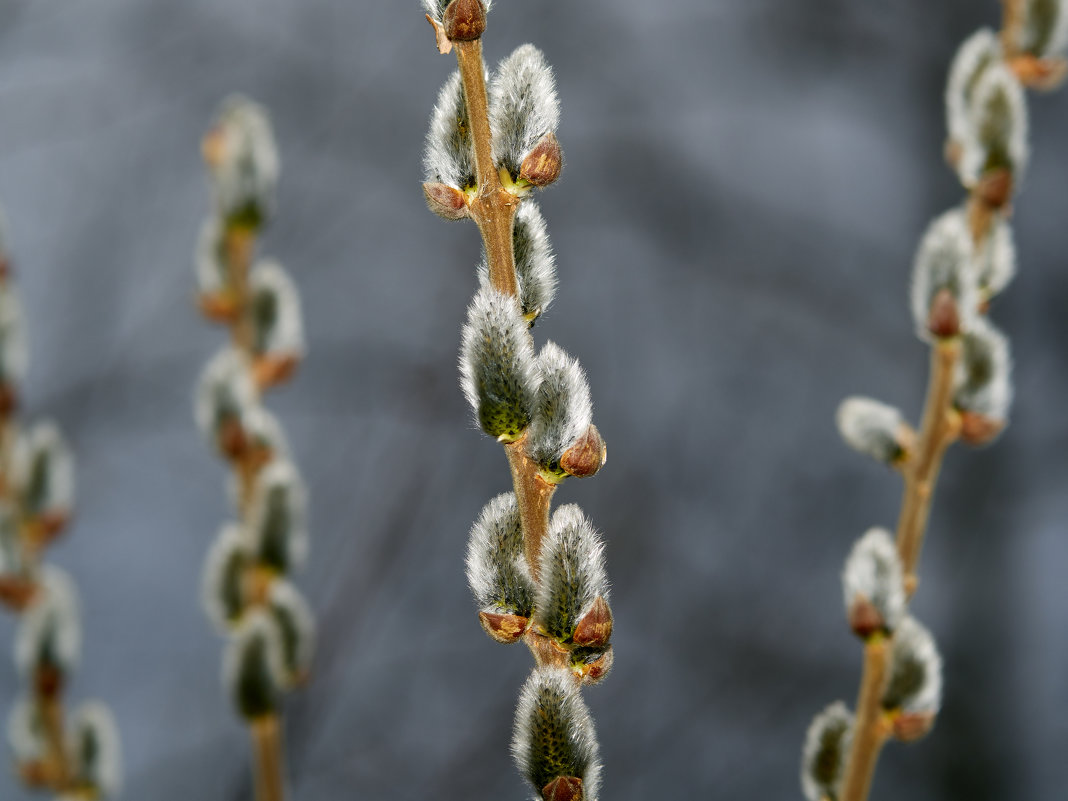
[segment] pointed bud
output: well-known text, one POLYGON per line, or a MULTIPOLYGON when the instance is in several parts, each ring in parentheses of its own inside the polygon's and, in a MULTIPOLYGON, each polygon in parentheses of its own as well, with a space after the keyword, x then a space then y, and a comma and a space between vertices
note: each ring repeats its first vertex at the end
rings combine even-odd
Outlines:
POLYGON ((898 740, 904 742, 913 742, 927 735, 933 727, 936 718, 935 714, 922 712, 912 713, 900 712, 893 717, 893 736, 898 740))
POLYGON ((268 609, 279 631, 282 650, 282 660, 287 688, 303 683, 309 673, 315 648, 316 628, 314 616, 307 602, 292 583, 284 580, 275 580, 270 587, 268 598, 268 609))
MULTIPOLYGON (((945 101, 949 142, 955 144, 959 154, 962 143, 975 137, 972 127, 972 107, 977 83, 985 70, 1002 59, 1002 51, 999 39, 991 29, 983 28, 964 41, 956 53, 950 71, 945 94, 945 101)), ((960 156, 952 163, 956 166, 960 156)))
MULTIPOLYGON (((451 0, 422 0, 422 4, 427 16, 432 22, 436 22, 443 25, 445 21, 445 15, 449 8, 452 4, 451 0)), ((481 4, 484 13, 488 13, 492 5, 491 0, 482 0, 481 4)))
POLYGON ((491 500, 483 510, 470 532, 466 560, 466 570, 468 581, 480 610, 479 617, 484 629, 495 640, 506 643, 517 641, 527 629, 533 608, 535 584, 524 555, 524 543, 519 510, 513 493, 504 493, 491 500))
POLYGON ((257 229, 273 212, 275 190, 279 172, 279 159, 273 133, 266 110, 260 105, 240 95, 233 95, 224 100, 203 143, 204 156, 209 172, 216 205, 227 226, 257 229))
POLYGON ((604 647, 575 647, 570 654, 570 669, 575 678, 584 686, 592 686, 600 683, 610 672, 614 663, 614 651, 611 645, 604 647))
MULTIPOLYGON (((563 793, 576 786, 575 779, 579 782, 583 801, 596 801, 600 782, 599 751, 592 719, 569 672, 565 670, 550 668, 538 668, 533 672, 522 690, 516 716, 512 746, 512 752, 523 776, 537 792, 563 793)), ((543 799, 563 797, 542 795, 543 799)))
POLYGON ((1008 340, 989 320, 982 318, 964 338, 961 358, 958 364, 954 402, 962 414, 962 436, 969 444, 982 445, 991 442, 1003 428, 1007 421, 1013 395, 1011 374, 1012 364, 1008 340))
POLYGON ((838 797, 853 736, 854 716, 843 703, 839 701, 825 708, 812 722, 807 732, 803 749, 800 779, 804 796, 810 801, 824 801, 829 798, 833 799, 838 797))
POLYGON ((285 682, 285 673, 280 632, 267 611, 256 610, 245 617, 228 644, 223 666, 223 683, 239 714, 249 721, 276 714, 285 682))
POLYGON ((581 478, 595 475, 605 465, 607 458, 607 451, 606 444, 595 425, 591 424, 583 435, 569 448, 562 455, 560 461, 560 468, 568 475, 581 478))
POLYGON ((442 183, 432 182, 423 183, 423 191, 428 208, 434 213, 442 218, 455 221, 464 219, 470 216, 466 201, 465 193, 456 188, 442 183))
POLYGON ((308 550, 308 536, 306 514, 306 491, 302 480, 292 462, 275 459, 258 473, 254 485, 248 518, 248 538, 254 559, 262 565, 281 575, 289 574, 302 564, 308 550))
POLYGON ((558 777, 541 789, 541 795, 544 801, 583 801, 584 793, 582 780, 576 777, 558 777))
POLYGON ((227 634, 240 619, 247 606, 245 586, 245 577, 253 562, 249 545, 240 526, 231 524, 223 527, 209 551, 202 570, 201 593, 204 608, 210 620, 220 633, 227 634))
MULTIPOLYGON (((559 104, 552 72, 540 50, 528 44, 519 47, 499 65, 488 90, 494 157, 498 167, 506 168, 514 181, 520 177, 523 165, 548 134, 554 134, 559 123, 559 104)), ((547 150, 532 163, 544 161, 539 179, 545 180, 553 170, 551 152, 553 139, 546 142, 547 150)), ((555 160, 557 175, 561 161, 558 155, 555 160)))
MULTIPOLYGON (((536 203, 530 198, 519 205, 513 227, 513 248, 515 260, 518 299, 523 317, 532 325, 548 307, 555 296, 557 285, 556 271, 546 223, 536 203)), ((490 280, 488 263, 484 257, 479 267, 480 286, 487 286, 490 280)))
POLYGON ((590 610, 580 619, 573 636, 573 641, 577 646, 604 647, 608 644, 612 633, 613 621, 611 612, 608 604, 603 597, 597 597, 590 610))
POLYGON ((461 385, 482 430, 503 442, 513 441, 521 436, 529 424, 539 377, 536 359, 525 322, 514 299, 490 287, 483 287, 476 295, 467 312, 467 321, 463 328, 460 361, 461 385))
POLYGON ((563 165, 563 158, 562 149, 554 133, 546 133, 523 161, 520 168, 519 179, 524 180, 536 187, 542 188, 555 182, 561 174, 563 165))
POLYGON ((599 435, 590 432, 592 417, 592 404, 586 376, 578 362, 552 342, 547 342, 538 355, 537 364, 540 376, 527 444, 527 452, 536 463, 556 481, 567 476, 561 465, 561 459, 566 451, 578 445, 569 462, 573 467, 584 468, 591 460, 598 463, 602 454, 595 452, 599 435))
POLYGON ((257 264, 251 272, 249 283, 253 338, 252 349, 255 358, 254 373, 259 387, 268 387, 287 380, 305 353, 303 322, 299 293, 292 279, 276 261, 264 261, 257 264))
POLYGON ((843 400, 836 413, 836 423, 843 440, 855 450, 885 464, 896 465, 908 458, 908 454, 914 443, 915 435, 896 408, 869 398, 854 396, 843 400))
POLYGON ((487 9, 483 5, 482 0, 452 0, 445 9, 442 19, 442 25, 446 35, 450 41, 473 41, 481 38, 485 30, 487 9))
POLYGON ((594 609, 598 602, 604 603, 608 595, 608 583, 604 565, 603 542, 577 505, 571 504, 558 508, 551 520, 548 534, 542 546, 539 576, 540 580, 535 605, 534 624, 548 636, 565 646, 572 646, 579 622, 592 613, 596 622, 598 616, 594 609))
POLYGON ((205 367, 198 382, 195 398, 195 415, 197 424, 205 438, 218 449, 225 458, 234 459, 241 455, 247 446, 244 420, 251 410, 257 406, 256 390, 247 361, 236 348, 226 347, 215 355, 205 367))
POLYGON ((972 238, 966 215, 962 209, 953 209, 935 220, 928 228, 922 240, 915 259, 912 276, 911 299, 912 312, 919 336, 924 339, 954 335, 959 331, 969 329, 978 315, 979 298, 972 238))
POLYGON ((854 632, 864 639, 876 633, 893 633, 906 614, 906 599, 901 561, 894 541, 886 530, 874 527, 855 543, 846 561, 842 576, 844 598, 847 614, 854 632))
POLYGON ((932 636, 928 630, 912 617, 905 617, 895 632, 892 643, 890 677, 883 695, 882 706, 887 710, 934 717, 940 709, 942 688, 942 660, 932 636))
POLYGON ((108 707, 98 702, 88 702, 81 705, 74 714, 71 721, 68 749, 71 759, 73 771, 78 786, 93 790, 93 799, 104 801, 115 798, 120 794, 122 770, 121 743, 114 717, 108 707))
POLYGON ((1016 56, 1008 60, 1007 65, 1024 87, 1035 91, 1048 92, 1060 88, 1068 74, 1068 62, 1063 58, 1038 58, 1028 54, 1016 56))
POLYGON ((439 93, 432 115, 424 152, 425 181, 429 184, 443 184, 460 192, 476 185, 476 177, 471 129, 460 73, 456 71, 452 73, 439 93))
POLYGON ((81 644, 81 632, 79 602, 73 583, 66 573, 49 564, 40 569, 39 588, 32 601, 21 616, 15 646, 15 660, 20 673, 34 684, 35 692, 40 696, 51 697, 60 691, 66 679, 79 662, 81 644))

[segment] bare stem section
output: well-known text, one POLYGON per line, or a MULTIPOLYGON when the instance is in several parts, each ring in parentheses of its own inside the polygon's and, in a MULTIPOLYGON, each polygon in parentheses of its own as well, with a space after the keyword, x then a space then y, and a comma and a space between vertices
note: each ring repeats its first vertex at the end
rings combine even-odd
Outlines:
POLYGON ((890 734, 889 728, 885 722, 881 703, 884 690, 887 683, 891 642, 885 637, 874 637, 865 645, 863 675, 856 708, 856 726, 850 756, 844 777, 840 801, 863 801, 868 797, 879 755, 890 734))
POLYGON ((253 745, 255 764, 255 792, 257 801, 284 801, 284 778, 281 722, 278 716, 266 716, 252 721, 249 724, 253 745))

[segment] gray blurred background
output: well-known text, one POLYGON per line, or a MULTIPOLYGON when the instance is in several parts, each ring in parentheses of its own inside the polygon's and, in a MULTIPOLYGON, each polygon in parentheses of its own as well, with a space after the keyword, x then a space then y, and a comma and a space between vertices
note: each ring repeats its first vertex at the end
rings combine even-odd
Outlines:
MULTIPOLYGON (((473 428, 456 382, 456 349, 480 247, 474 226, 443 223, 423 207, 421 145, 434 96, 455 62, 437 55, 417 2, 322 0, 0 0, 0 184, 33 342, 27 409, 59 419, 79 453, 78 520, 53 555, 80 583, 87 625, 84 663, 71 694, 103 697, 115 707, 125 740, 128 799, 249 799, 248 741, 219 689, 220 643, 198 607, 199 567, 218 526, 230 516, 222 466, 197 435, 190 410, 193 381, 224 337, 195 314, 191 250, 208 203, 197 143, 219 99, 239 89, 272 109, 284 165, 277 216, 264 248, 290 268, 302 290, 311 353, 294 382, 271 398, 312 491, 313 549, 300 583, 321 619, 321 645, 313 683, 289 702, 287 720, 294 799, 521 799, 527 794, 507 754, 515 698, 531 664, 525 648, 496 646, 479 629, 461 568, 468 527, 486 500, 509 486, 503 454, 473 428)), ((941 159, 943 78, 957 42, 1000 16, 996 0, 540 0, 498 0, 485 41, 492 63, 526 40, 543 47, 559 78, 567 170, 541 199, 558 255, 561 294, 534 332, 579 355, 588 372, 611 459, 597 479, 566 484, 558 499, 579 502, 606 535, 616 623, 616 670, 587 696, 601 733, 606 799, 796 799, 799 744, 812 714, 836 698, 855 701, 861 651, 844 624, 837 576, 850 545, 867 527, 895 523, 901 484, 893 473, 848 451, 835 434, 832 414, 843 395, 863 391, 918 414, 926 379, 926 350, 913 336, 905 298, 911 259, 924 225, 963 196, 941 159)), ((1065 625, 1068 503, 1068 333, 1066 93, 1032 98, 1034 162, 1017 207, 1021 274, 993 312, 1014 341, 1018 395, 1012 427, 992 449, 951 451, 935 509, 915 610, 938 637, 946 662, 945 710, 926 742, 886 749, 872 799, 1058 799, 1068 781, 1068 639, 1065 625)), ((0 708, 16 696, 20 683, 8 659, 0 659, 0 708)), ((0 798, 24 801, 13 777, 0 774, 0 798)), ((11 641, 15 623, 2 617, 0 642, 11 641)))

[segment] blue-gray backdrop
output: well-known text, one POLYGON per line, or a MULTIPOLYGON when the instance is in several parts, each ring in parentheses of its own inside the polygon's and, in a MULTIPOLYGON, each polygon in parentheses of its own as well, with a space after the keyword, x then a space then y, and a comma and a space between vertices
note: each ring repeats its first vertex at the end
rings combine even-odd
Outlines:
MULTIPOLYGON (((247 740, 219 690, 220 643, 197 607, 200 563, 228 508, 224 470, 197 435, 191 415, 192 383, 223 337, 194 313, 191 251, 207 202, 197 142, 220 97, 242 89, 271 108, 284 161, 278 216, 264 247, 289 267, 302 289, 311 355, 293 383, 272 397, 312 491, 313 548, 301 582, 322 623, 315 680, 287 706, 293 798, 518 799, 526 794, 507 754, 515 695, 530 666, 526 651, 494 645, 479 630, 461 569, 467 531, 486 499, 508 487, 501 450, 474 430, 456 383, 456 345, 480 247, 473 227, 437 220, 422 205, 420 156, 428 111, 453 62, 436 54, 418 2, 320 0, 0 0, 0 195, 8 213, 33 344, 28 411, 57 418, 78 449, 80 483, 77 522, 53 557, 75 574, 85 603, 86 655, 72 695, 107 698, 121 720, 130 799, 249 799, 247 740)), ((896 475, 846 450, 835 433, 832 413, 845 393, 867 392, 918 414, 926 378, 925 348, 913 336, 905 299, 911 257, 926 222, 962 197, 941 157, 943 77, 957 42, 1000 15, 995 0, 747 0, 498 0, 485 42, 493 62, 526 40, 543 47, 559 78, 567 170, 542 201, 559 258, 560 298, 535 331, 577 354, 587 369, 611 459, 600 477, 564 487, 606 534, 617 624, 615 673, 587 695, 601 733, 607 799, 797 798, 798 749, 811 715, 831 700, 855 697, 861 652, 843 623, 838 576, 848 547, 869 525, 893 525, 901 488, 896 475)), ((1062 798, 1068 737, 1067 537, 1068 251, 1068 95, 1032 97, 1034 161, 1017 207, 1021 274, 994 312, 1015 343, 1017 399, 1012 427, 992 449, 949 454, 914 609, 935 631, 945 658, 945 710, 928 741, 887 748, 873 798, 998 800, 1062 798)), ((20 685, 9 660, 0 660, 0 700, 12 701, 20 685)), ((12 776, 0 776, 0 798, 25 799, 12 776)), ((14 623, 2 617, 0 640, 11 640, 14 623)))

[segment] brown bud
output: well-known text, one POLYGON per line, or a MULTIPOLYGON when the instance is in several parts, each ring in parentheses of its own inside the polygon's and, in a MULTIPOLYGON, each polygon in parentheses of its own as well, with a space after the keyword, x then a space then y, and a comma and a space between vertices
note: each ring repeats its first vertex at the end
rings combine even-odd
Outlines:
POLYGON ((542 798, 546 801, 580 801, 584 798, 582 780, 576 777, 558 777, 541 789, 542 798))
POLYGON ((1042 91, 1049 91, 1059 88, 1068 73, 1068 63, 1063 59, 1041 59, 1029 54, 1022 54, 1009 59, 1008 65, 1023 85, 1033 90, 1042 91))
POLYGON ((443 17, 443 25, 445 33, 449 40, 462 42, 478 40, 482 36, 486 28, 486 11, 481 0, 452 0, 445 10, 443 17))
POLYGON ((960 433, 961 439, 968 444, 976 447, 990 444, 1004 429, 1005 421, 996 420, 970 411, 963 411, 960 415, 961 428, 960 433))
POLYGON ((1014 189, 1014 180, 1012 171, 1005 168, 999 168, 986 171, 980 179, 974 190, 975 195, 987 206, 992 209, 1002 209, 1011 201, 1014 189))
POLYGON ((562 170, 563 162, 562 149, 555 135, 551 132, 546 134, 526 157, 521 166, 519 178, 537 187, 548 186, 557 180, 562 170))
POLYGON ((423 190, 428 208, 437 215, 447 220, 460 220, 470 216, 464 193, 457 188, 441 183, 429 182, 423 184, 423 190))
POLYGON ((487 634, 497 642, 508 644, 518 641, 526 631, 530 623, 529 619, 520 615, 502 614, 480 611, 479 616, 480 623, 487 634))
POLYGON ((253 377, 258 387, 262 390, 285 382, 293 375, 299 362, 299 357, 294 354, 281 354, 256 358, 253 365, 253 377))
POLYGON ((29 545, 38 552, 55 540, 67 525, 70 517, 69 512, 65 510, 60 510, 47 513, 31 519, 26 523, 26 534, 29 545))
POLYGON ((36 594, 37 585, 26 577, 15 575, 0 577, 0 602, 17 612, 25 609, 36 594))
POLYGON ((582 685, 595 685, 604 679, 610 671, 614 663, 614 651, 610 645, 602 651, 597 649, 577 649, 572 653, 571 670, 582 685))
POLYGON ((577 646, 602 647, 607 646, 611 636, 613 624, 612 614, 608 605, 603 597, 597 596, 589 612, 579 621, 573 636, 573 641, 577 646))
POLYGON ((588 477, 596 474, 605 463, 607 456, 606 444, 595 425, 591 424, 586 431, 569 449, 565 451, 560 460, 560 468, 573 477, 588 477))
POLYGON ((854 599, 849 609, 848 615, 849 623, 852 629, 860 638, 867 639, 877 633, 885 630, 886 623, 879 611, 867 598, 862 595, 858 594, 854 599))
POLYGON ((64 682, 64 677, 62 672, 54 667, 45 665, 38 667, 34 675, 34 690, 37 696, 42 699, 52 699, 57 697, 62 690, 64 682))
POLYGON ((221 424, 217 432, 217 440, 218 446, 223 455, 230 459, 238 459, 245 450, 248 444, 245 432, 238 419, 234 418, 227 418, 221 424))
POLYGON ((230 324, 237 320, 239 313, 239 308, 236 297, 231 293, 225 290, 220 292, 200 294, 198 298, 198 306, 201 312, 205 317, 214 322, 230 324))
POLYGON ((0 387, 0 419, 5 419, 11 416, 17 408, 17 395, 16 388, 8 382, 4 382, 0 387))
POLYGON ((928 320, 928 329, 936 338, 950 338, 956 336, 960 333, 960 317, 957 302, 950 290, 943 288, 937 292, 931 304, 928 320))
POLYGON ((935 719, 935 715, 931 713, 910 713, 902 712, 894 716, 893 723, 893 733, 895 738, 903 742, 913 742, 928 734, 933 727, 935 719))

